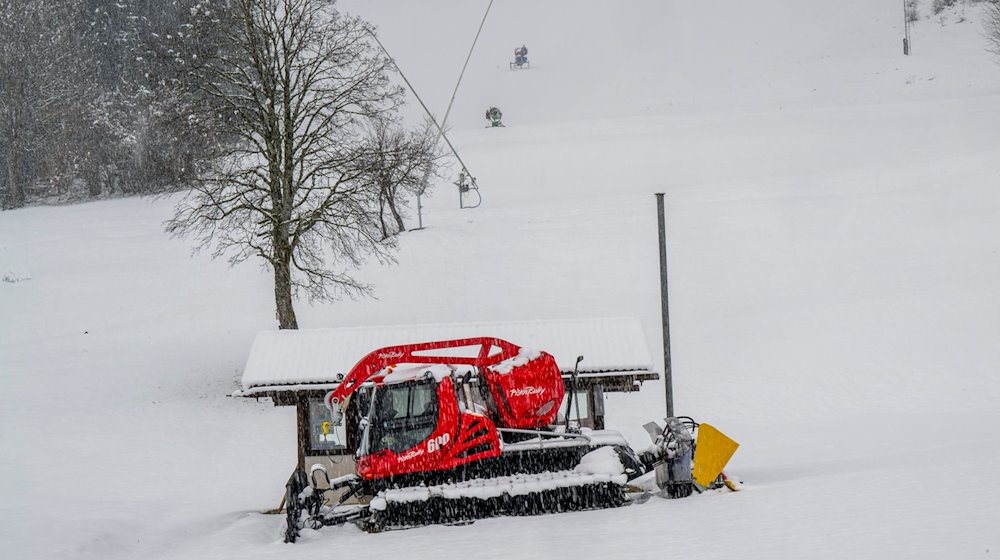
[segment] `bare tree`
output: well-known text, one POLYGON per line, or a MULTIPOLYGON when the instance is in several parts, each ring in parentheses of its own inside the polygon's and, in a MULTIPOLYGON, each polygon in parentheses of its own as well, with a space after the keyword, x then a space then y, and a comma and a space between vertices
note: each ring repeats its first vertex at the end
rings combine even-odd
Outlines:
POLYGON ((430 179, 437 176, 442 153, 438 148, 437 133, 429 122, 421 129, 407 131, 391 122, 377 121, 370 133, 377 150, 373 153, 374 159, 369 166, 372 180, 378 190, 379 222, 383 238, 391 237, 405 230, 404 211, 407 205, 407 197, 422 194, 430 179), (387 211, 393 222, 387 222, 387 211))
POLYGON ((996 0, 991 0, 985 3, 984 10, 984 19, 983 24, 986 37, 988 43, 987 50, 1000 58, 1000 1, 996 0))
POLYGON ((312 299, 332 299, 369 293, 371 288, 353 279, 345 269, 354 268, 372 256, 384 262, 392 260, 393 238, 383 238, 378 222, 379 192, 370 179, 369 165, 378 149, 367 133, 374 121, 390 121, 402 99, 402 89, 389 80, 391 62, 371 43, 367 24, 336 11, 333 0, 231 0, 223 11, 211 12, 206 3, 201 8, 207 25, 223 26, 222 41, 200 57, 191 74, 216 104, 214 118, 221 119, 231 141, 207 156, 196 187, 177 205, 175 217, 167 223, 168 232, 196 237, 199 248, 212 247, 214 256, 227 255, 232 264, 257 256, 273 271, 277 319, 281 329, 298 328, 292 299, 302 290, 312 299))

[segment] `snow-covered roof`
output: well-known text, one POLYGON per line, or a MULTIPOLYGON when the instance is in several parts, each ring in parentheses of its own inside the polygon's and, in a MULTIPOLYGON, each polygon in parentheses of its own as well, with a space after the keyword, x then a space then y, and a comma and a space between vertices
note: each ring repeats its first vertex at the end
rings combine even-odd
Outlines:
POLYGON ((242 390, 237 392, 237 396, 250 396, 266 390, 293 390, 335 383, 338 375, 348 373, 357 362, 371 351, 393 345, 474 337, 494 337, 507 340, 521 347, 543 350, 554 356, 561 370, 572 372, 577 356, 584 355, 584 360, 580 364, 580 373, 652 371, 652 360, 641 323, 636 318, 599 318, 589 319, 433 324, 263 331, 255 338, 243 373, 242 390))

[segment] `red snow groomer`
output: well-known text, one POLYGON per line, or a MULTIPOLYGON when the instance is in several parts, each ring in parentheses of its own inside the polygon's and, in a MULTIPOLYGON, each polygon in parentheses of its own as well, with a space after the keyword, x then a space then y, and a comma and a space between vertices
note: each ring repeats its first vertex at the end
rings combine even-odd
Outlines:
POLYGON ((345 413, 362 415, 355 474, 326 481, 322 466, 314 466, 310 476, 298 469, 287 482, 287 522, 286 541, 294 542, 301 528, 354 522, 367 530, 376 531, 439 523, 457 523, 504 515, 527 515, 622 506, 647 493, 636 493, 628 482, 654 469, 661 494, 670 498, 690 495, 693 489, 730 484, 721 472, 737 445, 716 430, 703 430, 715 437, 705 444, 697 424, 689 418, 670 418, 665 428, 647 424, 655 445, 637 455, 617 431, 580 429, 568 422, 572 402, 568 402, 564 422, 556 424, 566 391, 563 376, 553 357, 544 351, 531 351, 497 338, 479 337, 380 348, 363 357, 325 399, 334 424, 342 421, 345 413), (713 448, 710 461, 694 461, 696 445, 713 448), (340 494, 338 500, 327 500, 326 493, 340 494))

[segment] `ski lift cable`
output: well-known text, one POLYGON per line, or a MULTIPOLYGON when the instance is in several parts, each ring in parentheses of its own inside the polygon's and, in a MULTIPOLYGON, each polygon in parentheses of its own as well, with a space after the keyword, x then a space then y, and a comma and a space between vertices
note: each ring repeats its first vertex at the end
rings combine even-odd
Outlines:
POLYGON ((428 117, 438 130, 440 137, 444 139, 449 148, 471 180, 472 184, 478 191, 478 186, 474 177, 468 169, 466 165, 450 141, 442 128, 414 88, 394 59, 369 26, 364 28, 372 37, 390 60, 393 65, 410 90, 414 95, 424 110, 428 117))
POLYGON ((468 64, 484 25, 494 0, 490 0, 479 27, 460 74, 447 109, 444 117, 442 121, 442 128, 446 125, 452 106, 457 95, 458 90, 468 64))

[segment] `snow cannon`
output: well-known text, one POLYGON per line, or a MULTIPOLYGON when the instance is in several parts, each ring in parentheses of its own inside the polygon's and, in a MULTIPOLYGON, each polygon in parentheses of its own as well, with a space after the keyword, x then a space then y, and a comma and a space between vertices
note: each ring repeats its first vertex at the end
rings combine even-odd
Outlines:
POLYGON ((502 118, 502 111, 497 107, 493 106, 486 110, 486 118, 490 123, 487 128, 498 127, 503 127, 502 118))

